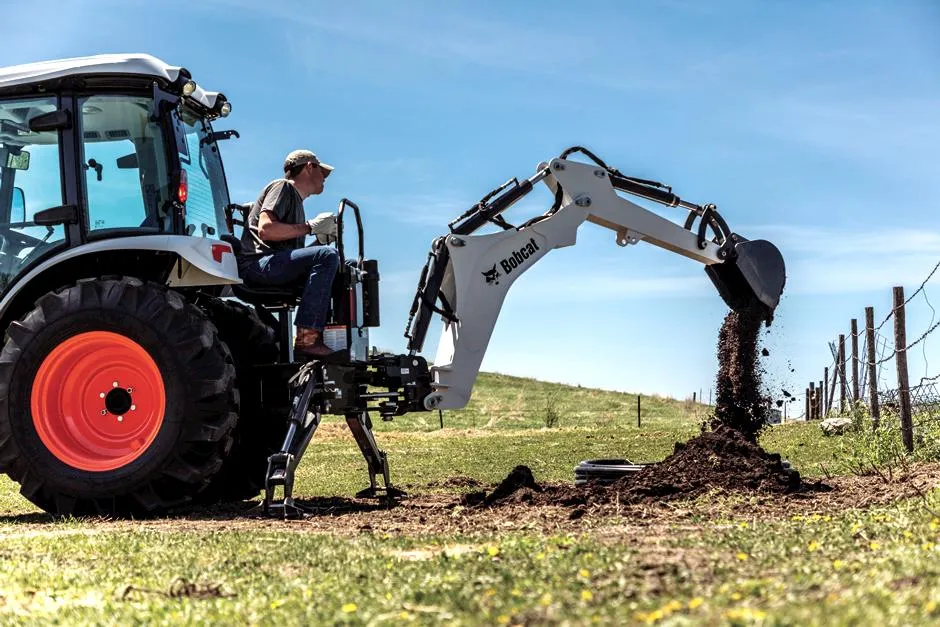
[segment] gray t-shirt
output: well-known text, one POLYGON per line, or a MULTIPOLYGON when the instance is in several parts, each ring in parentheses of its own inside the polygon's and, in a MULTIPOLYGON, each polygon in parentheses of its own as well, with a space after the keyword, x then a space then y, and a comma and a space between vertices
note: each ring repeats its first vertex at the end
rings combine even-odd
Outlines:
POLYGON ((287 179, 277 179, 268 184, 261 193, 249 212, 247 228, 245 228, 241 237, 243 258, 250 259, 284 250, 288 251, 304 247, 305 241, 304 236, 281 241, 269 242, 261 240, 258 233, 258 224, 261 212, 269 211, 278 222, 290 224, 302 224, 306 221, 302 197, 287 179))

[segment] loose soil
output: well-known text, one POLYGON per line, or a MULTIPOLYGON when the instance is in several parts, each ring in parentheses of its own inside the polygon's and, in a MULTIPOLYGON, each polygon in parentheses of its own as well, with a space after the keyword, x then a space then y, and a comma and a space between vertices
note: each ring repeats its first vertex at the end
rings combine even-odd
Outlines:
POLYGON ((48 524, 54 517, 41 513, 0 516, 0 533, 5 537, 61 536, 65 542, 70 535, 149 530, 167 532, 256 531, 260 530, 323 533, 346 537, 361 534, 433 535, 440 534, 472 535, 518 531, 556 533, 588 531, 613 540, 654 541, 660 528, 663 535, 674 535, 677 529, 693 529, 722 520, 785 520, 795 515, 835 515, 854 509, 868 509, 919 496, 940 485, 940 462, 916 465, 910 474, 887 481, 878 476, 838 476, 826 480, 831 490, 805 490, 787 493, 763 492, 742 493, 716 489, 688 499, 639 499, 634 502, 620 501, 612 490, 600 495, 614 498, 593 498, 591 491, 564 485, 540 484, 541 493, 524 486, 492 505, 465 505, 465 496, 452 492, 448 494, 430 493, 430 486, 410 486, 413 495, 388 508, 373 501, 342 497, 315 497, 298 500, 310 513, 304 519, 285 521, 263 517, 257 501, 225 506, 203 507, 177 512, 173 517, 147 520, 117 520, 93 519, 93 526, 83 529, 48 524))

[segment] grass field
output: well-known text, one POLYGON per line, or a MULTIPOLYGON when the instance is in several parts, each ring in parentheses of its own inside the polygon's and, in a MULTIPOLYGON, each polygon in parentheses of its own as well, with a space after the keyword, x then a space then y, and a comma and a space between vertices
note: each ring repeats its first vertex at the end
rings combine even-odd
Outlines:
POLYGON ((345 499, 365 484, 365 466, 344 427, 332 422, 322 426, 302 465, 295 491, 319 512, 303 521, 261 520, 248 505, 185 511, 174 517, 154 520, 54 520, 32 508, 5 477, 0 480, 0 621, 5 624, 411 624, 653 624, 904 625, 940 622, 940 500, 940 467, 925 459, 878 458, 875 471, 859 477, 844 460, 858 457, 865 438, 822 438, 816 425, 793 424, 770 428, 762 443, 792 461, 804 475, 824 480, 835 490, 802 497, 712 494, 690 501, 593 509, 574 519, 565 508, 515 505, 484 511, 453 505, 473 481, 495 484, 516 464, 529 465, 540 482, 571 482, 573 466, 583 459, 616 456, 651 462, 669 455, 675 442, 695 435, 709 408, 680 401, 643 397, 643 427, 636 428, 636 396, 561 386, 497 375, 483 375, 469 409, 445 413, 442 431, 435 413, 378 425, 377 438, 388 451, 395 478, 413 497, 390 511, 345 499))

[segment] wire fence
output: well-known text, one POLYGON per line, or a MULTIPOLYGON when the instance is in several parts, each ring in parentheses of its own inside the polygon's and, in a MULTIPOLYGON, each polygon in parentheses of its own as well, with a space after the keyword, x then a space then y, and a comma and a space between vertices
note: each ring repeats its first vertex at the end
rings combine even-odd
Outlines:
POLYGON ((856 319, 851 320, 852 332, 839 336, 838 342, 829 342, 830 361, 819 387, 812 381, 806 389, 806 419, 824 418, 834 411, 842 414, 857 403, 867 404, 876 425, 880 408, 900 412, 905 445, 912 448, 911 415, 932 416, 940 422, 940 374, 929 374, 929 361, 927 355, 927 341, 940 327, 940 321, 928 295, 928 285, 940 269, 939 260, 915 290, 905 298, 902 288, 895 288, 893 307, 877 326, 872 325, 873 309, 867 307, 865 326, 859 330, 856 319), (913 340, 908 341, 906 309, 919 295, 930 310, 930 320, 913 340), (921 348, 924 370, 928 372, 914 386, 909 383, 907 356, 917 347, 921 348), (888 383, 886 371, 893 360, 897 377, 895 387, 888 383), (892 333, 882 333, 883 326, 894 320, 892 333), (846 346, 851 345, 851 358, 847 353, 846 346))

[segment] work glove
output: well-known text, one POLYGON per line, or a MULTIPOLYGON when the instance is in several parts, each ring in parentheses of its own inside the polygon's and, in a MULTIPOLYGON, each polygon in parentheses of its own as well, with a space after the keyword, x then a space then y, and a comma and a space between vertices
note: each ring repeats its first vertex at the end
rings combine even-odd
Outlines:
POLYGON ((315 236, 319 244, 324 245, 335 242, 337 238, 337 227, 336 216, 331 213, 326 212, 318 214, 315 218, 307 221, 310 234, 315 236))

